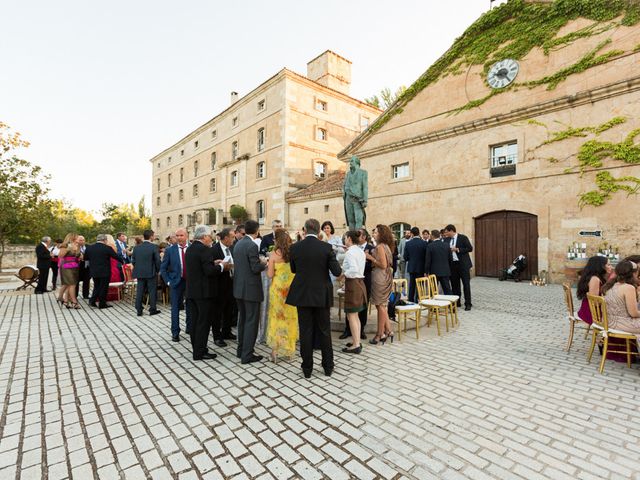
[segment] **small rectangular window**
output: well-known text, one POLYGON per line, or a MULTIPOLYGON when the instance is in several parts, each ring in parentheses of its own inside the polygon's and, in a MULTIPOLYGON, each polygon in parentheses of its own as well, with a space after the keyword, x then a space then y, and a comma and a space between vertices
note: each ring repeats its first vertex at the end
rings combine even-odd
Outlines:
POLYGON ((266 165, 264 161, 257 163, 257 178, 262 179, 260 178, 265 178, 266 174, 266 165))
POLYGON ((326 141, 327 139, 327 130, 323 128, 317 128, 316 131, 316 140, 319 141, 326 141))
POLYGON ((168 162, 170 165, 172 158, 170 155, 168 158, 168 162))
POLYGON ((324 212, 326 212, 324 213, 329 212, 329 205, 325 205, 324 208, 324 212))
POLYGON ((157 162, 157 168, 159 169, 161 166, 161 162, 159 162, 161 161, 157 162))
POLYGON ((160 206, 160 197, 158 196, 156 200, 156 205, 159 206, 160 206))
POLYGON ((233 117, 232 122, 232 127, 237 127, 239 123, 237 115, 236 117, 233 117))
POLYGON ((516 168, 518 153, 517 142, 509 142, 504 144, 496 145, 490 147, 490 173, 491 177, 496 177, 507 176, 516 174, 516 168))
POLYGON ((157 180, 157 190, 160 190, 161 186, 161 180, 159 177, 157 180))
POLYGON ((230 184, 232 187, 236 187, 238 184, 238 172, 236 171, 232 171, 231 173, 230 180, 230 184))
POLYGON ((213 130, 211 133, 211 135, 212 139, 216 139, 217 137, 217 130, 213 130))
POLYGON ((199 141, 197 139, 194 143, 194 148, 197 149, 199 145, 199 141))
POLYGON ((304 214, 308 214, 309 212, 309 211, 308 207, 304 207, 304 214))
POLYGON ((316 99, 316 103, 315 105, 317 110, 322 111, 327 111, 328 107, 327 102, 323 100, 319 99, 316 99))
POLYGON ((315 178, 320 179, 326 178, 327 164, 323 162, 315 162, 314 167, 314 174, 315 178))
POLYGON ((258 112, 260 112, 264 111, 266 107, 266 103, 265 99, 263 99, 259 101, 258 100, 257 107, 258 112))
POLYGON ((180 155, 183 156, 184 156, 184 150, 183 148, 180 152, 180 155))
POLYGON ((258 131, 257 140, 257 148, 258 152, 260 152, 264 150, 265 146, 265 129, 261 127, 258 131))
POLYGON ((361 120, 360 125, 363 130, 367 128, 369 125, 370 121, 369 117, 365 116, 361 116, 361 120))
POLYGON ((168 184, 169 188, 171 185, 172 175, 170 172, 168 175, 168 184))
POLYGON ((232 144, 232 160, 235 160, 238 156, 239 149, 238 142, 239 141, 234 141, 232 144))
POLYGON ((156 218, 156 228, 158 228, 159 230, 160 226, 160 218, 156 218))
POLYGON ((217 179, 213 178, 211 179, 210 180, 210 192, 215 192, 216 190, 216 180, 217 179))
POLYGON ((193 186, 193 197, 197 197, 198 195, 198 186, 197 184, 193 186))
POLYGON ((405 178, 409 177, 409 164, 408 162, 392 166, 392 178, 395 179, 405 178))

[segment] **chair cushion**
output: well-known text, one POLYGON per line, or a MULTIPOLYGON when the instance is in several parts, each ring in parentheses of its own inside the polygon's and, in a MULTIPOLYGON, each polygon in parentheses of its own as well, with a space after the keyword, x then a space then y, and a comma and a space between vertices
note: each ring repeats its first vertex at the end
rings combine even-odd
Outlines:
POLYGON ((450 306, 450 301, 434 300, 425 299, 427 300, 422 300, 420 301, 420 305, 431 307, 446 307, 450 306))
POLYGON ((448 302, 458 301, 460 297, 456 295, 436 295, 432 298, 436 300, 450 301, 448 302))
POLYGON ((116 287, 123 286, 124 284, 124 282, 112 282, 114 283, 109 283, 109 286, 112 287, 116 287))
POLYGON ((610 328, 608 331, 608 333, 613 334, 623 335, 627 335, 631 337, 636 337, 636 334, 631 333, 624 331, 610 328))
POLYGON ((420 305, 415 304, 413 305, 399 305, 395 307, 396 312, 397 311, 416 311, 421 309, 420 305))

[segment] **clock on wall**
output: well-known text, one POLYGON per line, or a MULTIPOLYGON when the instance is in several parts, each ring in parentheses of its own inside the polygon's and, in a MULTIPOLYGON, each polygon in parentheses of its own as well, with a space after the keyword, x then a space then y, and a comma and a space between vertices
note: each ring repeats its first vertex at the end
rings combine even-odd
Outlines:
POLYGON ((492 88, 497 89, 506 87, 514 81, 519 71, 519 64, 516 60, 510 59, 504 59, 492 65, 487 75, 487 82, 492 88))

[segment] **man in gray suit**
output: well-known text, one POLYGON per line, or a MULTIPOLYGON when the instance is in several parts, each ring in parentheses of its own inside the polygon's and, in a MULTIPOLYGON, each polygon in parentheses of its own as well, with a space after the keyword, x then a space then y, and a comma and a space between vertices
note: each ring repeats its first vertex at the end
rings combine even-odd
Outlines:
POLYGON ((238 339, 237 356, 243 364, 260 361, 263 357, 254 353, 254 349, 258 331, 260 311, 260 303, 264 300, 263 295, 261 273, 266 267, 266 262, 260 261, 258 245, 253 240, 258 237, 259 225, 256 221, 250 220, 245 223, 245 236, 235 244, 233 251, 234 272, 233 281, 233 293, 238 305, 238 320, 237 335, 238 339))
POLYGON ((146 229, 143 233, 144 242, 135 247, 132 254, 131 261, 134 266, 133 271, 133 277, 137 279, 136 305, 137 315, 142 317, 143 311, 142 300, 146 289, 149 295, 149 311, 150 315, 155 315, 161 312, 156 308, 157 296, 157 277, 161 264, 158 246, 152 243, 154 232, 146 229))

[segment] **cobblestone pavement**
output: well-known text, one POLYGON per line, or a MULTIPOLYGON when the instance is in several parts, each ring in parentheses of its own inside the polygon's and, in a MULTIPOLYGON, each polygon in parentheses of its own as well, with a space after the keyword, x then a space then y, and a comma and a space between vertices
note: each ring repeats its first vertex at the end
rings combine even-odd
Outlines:
POLYGON ((561 289, 473 279, 474 310, 461 313, 461 326, 437 339, 433 328, 423 328, 420 342, 410 335, 385 346, 367 346, 360 357, 336 352, 337 368, 332 378, 324 377, 318 363, 311 381, 302 378, 298 359, 290 363, 239 365, 232 346, 214 349, 220 356, 214 361, 192 362, 187 340, 170 342, 168 307, 161 315, 137 317, 132 307, 123 304, 111 309, 73 311, 56 307, 53 295, 0 296, 0 479, 177 478, 279 478, 447 479, 534 478, 569 479, 640 478, 640 369, 608 361, 604 376, 585 361, 586 343, 579 334, 569 355, 563 349, 567 333, 561 289))

